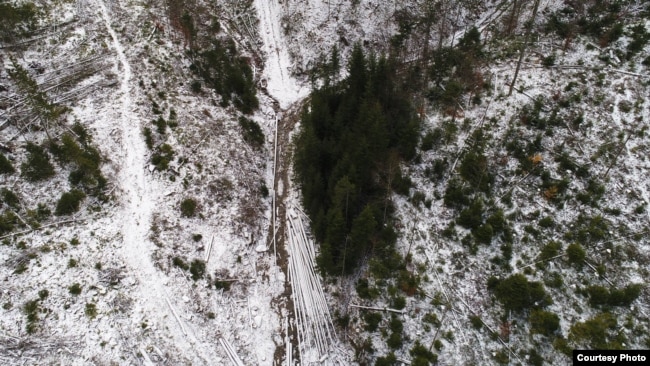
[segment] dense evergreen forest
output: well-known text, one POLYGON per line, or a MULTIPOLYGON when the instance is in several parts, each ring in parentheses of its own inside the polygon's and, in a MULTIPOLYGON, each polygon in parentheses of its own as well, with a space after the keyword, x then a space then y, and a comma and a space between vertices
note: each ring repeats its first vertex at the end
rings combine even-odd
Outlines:
POLYGON ((408 194, 409 181, 401 176, 400 162, 414 158, 419 134, 419 121, 404 86, 400 84, 395 61, 383 56, 365 55, 361 47, 356 45, 349 62, 347 77, 338 82, 338 59, 336 49, 326 68, 323 86, 313 92, 309 104, 302 114, 302 130, 296 141, 296 172, 302 190, 304 205, 312 220, 315 237, 322 244, 318 264, 324 273, 336 275, 350 273, 371 253, 386 258, 395 258, 393 247, 396 236, 392 227, 390 195, 391 190, 408 194))

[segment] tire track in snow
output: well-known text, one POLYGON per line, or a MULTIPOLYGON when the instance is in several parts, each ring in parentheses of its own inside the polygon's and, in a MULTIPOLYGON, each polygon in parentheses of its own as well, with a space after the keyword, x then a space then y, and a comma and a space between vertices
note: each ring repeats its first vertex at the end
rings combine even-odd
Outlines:
POLYGON ((151 216, 155 206, 155 195, 145 176, 147 150, 141 135, 139 118, 133 111, 130 89, 130 83, 132 74, 131 67, 124 52, 124 48, 111 24, 111 17, 104 3, 98 2, 103 21, 112 40, 112 45, 117 54, 121 76, 119 95, 121 101, 120 108, 117 112, 122 136, 121 141, 124 155, 119 176, 124 202, 124 210, 120 218, 123 222, 122 231, 122 255, 129 268, 129 272, 138 278, 137 291, 133 292, 135 301, 134 316, 139 316, 159 323, 158 329, 169 330, 166 334, 171 337, 171 345, 178 348, 164 350, 175 356, 178 351, 194 363, 209 364, 210 357, 205 356, 207 349, 201 344, 197 344, 196 339, 188 324, 183 325, 181 318, 176 316, 173 298, 169 298, 163 282, 164 276, 154 268, 151 258, 152 244, 148 238, 151 216))

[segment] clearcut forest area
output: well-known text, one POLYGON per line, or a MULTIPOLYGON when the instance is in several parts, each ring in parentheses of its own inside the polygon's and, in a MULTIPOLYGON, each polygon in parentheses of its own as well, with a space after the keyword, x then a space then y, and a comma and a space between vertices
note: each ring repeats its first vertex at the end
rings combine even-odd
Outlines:
POLYGON ((650 350, 650 20, 650 2, 635 0, 398 0, 387 3, 364 0, 0 0, 0 365, 570 365, 573 349, 650 350))

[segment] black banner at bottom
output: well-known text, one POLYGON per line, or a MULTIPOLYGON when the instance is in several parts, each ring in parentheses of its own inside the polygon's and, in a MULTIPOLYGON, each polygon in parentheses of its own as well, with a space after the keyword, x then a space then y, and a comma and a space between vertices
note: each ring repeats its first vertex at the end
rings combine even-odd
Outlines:
POLYGON ((573 350, 573 365, 576 366, 614 365, 650 365, 650 350, 573 350))

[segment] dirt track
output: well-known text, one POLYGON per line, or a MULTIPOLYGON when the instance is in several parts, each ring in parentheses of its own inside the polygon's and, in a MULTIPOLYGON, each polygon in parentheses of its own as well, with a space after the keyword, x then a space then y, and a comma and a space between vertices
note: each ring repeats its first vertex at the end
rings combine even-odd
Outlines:
MULTIPOLYGON (((295 318, 291 287, 288 276, 288 253, 286 247, 287 197, 292 187, 291 175, 292 151, 291 134, 297 124, 304 101, 299 101, 285 110, 276 111, 278 117, 277 146, 277 164, 275 168, 274 186, 273 191, 275 195, 276 209, 276 228, 275 232, 276 238, 277 263, 283 272, 285 277, 284 290, 281 295, 272 300, 272 307, 282 319, 285 315, 289 320, 289 329, 283 331, 282 338, 286 340, 287 332, 292 343, 293 357, 295 361, 299 358, 297 331, 293 320, 295 318)), ((281 365, 286 358, 286 344, 278 344, 274 356, 274 364, 281 365)), ((268 243, 270 249, 273 245, 273 223, 269 226, 268 243)))

